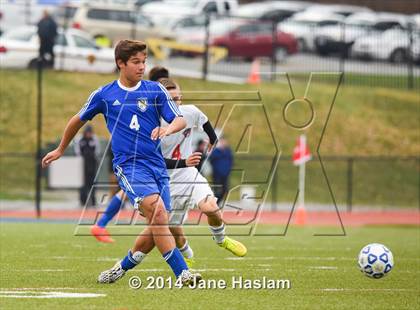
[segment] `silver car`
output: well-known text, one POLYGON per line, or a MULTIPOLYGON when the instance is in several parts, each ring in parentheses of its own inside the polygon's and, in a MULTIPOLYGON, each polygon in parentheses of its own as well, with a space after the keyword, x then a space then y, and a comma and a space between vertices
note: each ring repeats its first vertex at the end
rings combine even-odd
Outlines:
POLYGON ((84 4, 79 7, 75 13, 73 19, 72 27, 89 32, 93 37, 98 38, 105 37, 114 43, 122 39, 133 38, 145 41, 152 38, 172 39, 174 37, 173 33, 163 28, 155 26, 149 19, 138 11, 135 7, 108 5, 100 5, 84 4))

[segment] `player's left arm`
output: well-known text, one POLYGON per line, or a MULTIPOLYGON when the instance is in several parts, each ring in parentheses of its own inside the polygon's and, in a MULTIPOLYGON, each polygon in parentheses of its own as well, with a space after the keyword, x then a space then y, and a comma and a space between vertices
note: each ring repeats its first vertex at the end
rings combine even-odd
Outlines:
POLYGON ((218 139, 213 127, 210 122, 211 121, 207 121, 204 125, 203 123, 203 128, 204 132, 208 135, 209 139, 209 144, 206 151, 211 152, 213 148, 216 144, 218 139))
POLYGON ((186 127, 186 122, 183 118, 181 113, 177 105, 172 99, 170 95, 164 87, 159 83, 157 84, 160 90, 158 94, 156 99, 158 108, 161 116, 169 125, 165 127, 157 127, 152 131, 151 136, 152 140, 156 140, 177 132, 181 130, 186 127))
POLYGON ((177 132, 181 130, 186 127, 186 123, 183 117, 182 116, 178 116, 167 126, 161 127, 157 127, 152 131, 151 136, 152 140, 156 140, 177 132))

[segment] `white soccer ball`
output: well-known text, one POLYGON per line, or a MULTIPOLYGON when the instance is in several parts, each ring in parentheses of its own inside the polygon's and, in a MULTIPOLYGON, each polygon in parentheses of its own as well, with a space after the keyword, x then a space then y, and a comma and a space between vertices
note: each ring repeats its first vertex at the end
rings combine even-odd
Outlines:
POLYGON ((385 246, 381 244, 377 243, 373 243, 365 246, 360 252, 358 258, 358 262, 360 270, 367 276, 378 279, 383 277, 389 273, 392 269, 394 264, 392 252, 385 246))

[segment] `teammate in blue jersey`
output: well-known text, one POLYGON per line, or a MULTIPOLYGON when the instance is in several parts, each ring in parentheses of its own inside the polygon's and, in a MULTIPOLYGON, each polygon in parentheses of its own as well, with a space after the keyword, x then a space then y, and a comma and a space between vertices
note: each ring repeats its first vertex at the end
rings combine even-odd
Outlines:
MULTIPOLYGON (((42 163, 43 167, 47 166, 53 161, 59 159, 80 128, 97 114, 103 114, 111 137, 112 151, 114 155, 113 167, 120 186, 128 196, 131 202, 147 219, 153 240, 159 250, 177 278, 186 286, 202 276, 190 272, 181 253, 177 247, 168 227, 168 215, 166 211, 170 211, 169 179, 160 147, 160 139, 184 128, 186 123, 175 104, 168 93, 159 83, 143 80, 147 57, 146 44, 140 41, 128 40, 121 40, 115 48, 115 61, 120 72, 119 79, 96 90, 91 94, 86 103, 79 113, 72 117, 66 126, 59 146, 43 158, 42 163), (160 120, 161 116, 170 125, 160 128, 160 120)), ((133 268, 142 258, 142 253, 136 252, 133 247, 113 271, 113 278, 118 278, 118 274, 124 275, 125 270, 133 268)))

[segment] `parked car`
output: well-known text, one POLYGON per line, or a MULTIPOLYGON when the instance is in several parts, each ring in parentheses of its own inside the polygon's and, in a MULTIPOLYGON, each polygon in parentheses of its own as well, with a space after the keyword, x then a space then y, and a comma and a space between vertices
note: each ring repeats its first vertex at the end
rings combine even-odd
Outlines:
POLYGON ((212 13, 218 15, 233 15, 238 6, 238 0, 163 0, 165 1, 145 4, 141 9, 142 13, 149 17, 156 25, 165 25, 169 19, 174 20, 186 16, 196 16, 201 15, 204 13, 212 13))
POLYGON ((396 63, 403 63, 408 61, 411 54, 415 62, 420 61, 420 33, 418 30, 411 33, 409 31, 401 29, 391 29, 380 33, 357 39, 352 47, 352 56, 359 58, 368 59, 387 60, 396 63), (410 34, 412 37, 412 42, 410 39, 410 34))
POLYGON ((407 15, 387 13, 359 13, 350 16, 345 19, 344 22, 334 26, 324 27, 318 30, 315 36, 315 45, 317 52, 321 55, 340 54, 346 57, 348 56, 352 46, 356 39, 374 34, 379 34, 389 29, 396 28, 404 29, 408 26, 409 20, 407 15))
MULTIPOLYGON (((224 36, 236 27, 246 22, 245 20, 236 18, 221 18, 219 19, 213 19, 209 26, 209 31, 210 39, 216 37, 224 36)), ((179 27, 176 29, 177 39, 178 42, 193 44, 198 45, 204 45, 205 41, 206 35, 204 27, 179 27)))
POLYGON ((307 13, 305 10, 304 12, 296 14, 283 22, 279 23, 278 29, 283 31, 294 35, 298 42, 299 50, 304 51, 313 51, 315 46, 314 45, 314 40, 316 32, 321 28, 327 26, 338 25, 345 18, 341 15, 335 14, 327 14, 320 12, 313 12, 307 13))
POLYGON ((210 39, 210 45, 224 47, 228 50, 228 57, 240 57, 250 60, 256 57, 270 57, 274 55, 279 62, 284 61, 287 55, 293 54, 297 52, 297 42, 293 35, 281 31, 277 31, 277 41, 273 43, 273 32, 271 23, 263 22, 241 22, 231 30, 224 35, 214 36, 210 39))
POLYGON ((359 13, 363 13, 372 12, 372 10, 366 7, 353 5, 328 4, 315 4, 313 5, 308 7, 305 11, 305 13, 320 13, 320 12, 324 14, 336 14, 344 16, 342 17, 347 17, 354 14, 359 13))
POLYGON ((161 0, 85 0, 85 2, 94 3, 92 4, 98 5, 96 4, 103 5, 111 5, 130 6, 141 6, 148 3, 152 2, 163 1, 161 0))
POLYGON ((93 5, 88 3, 80 6, 74 15, 72 27, 87 31, 95 38, 105 37, 115 42, 121 39, 130 38, 136 38, 144 41, 151 38, 166 38, 170 39, 174 37, 173 33, 168 31, 161 27, 155 26, 151 20, 143 14, 137 11, 134 7, 130 8, 126 6, 106 5, 93 5))
POLYGON ((235 16, 264 20, 269 20, 278 23, 307 8, 309 4, 308 2, 298 1, 265 1, 263 2, 255 2, 238 6, 237 12, 236 10, 235 16))
MULTIPOLYGON (((68 29, 64 32, 60 28, 54 48, 55 56, 55 69, 60 69, 68 71, 78 71, 107 73, 114 72, 116 68, 113 49, 107 48, 98 48, 95 44, 94 39, 84 32, 76 29, 68 29)), ((0 67, 5 68, 35 68, 37 64, 37 60, 39 52, 39 39, 37 33, 37 28, 34 26, 27 26, 15 29, 4 34, 0 39, 0 67)))

